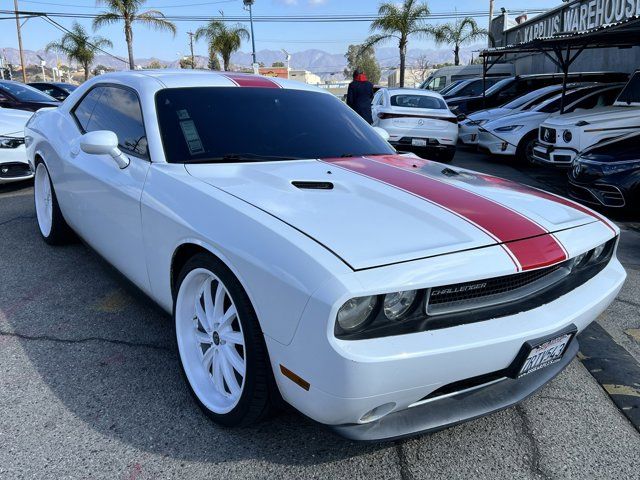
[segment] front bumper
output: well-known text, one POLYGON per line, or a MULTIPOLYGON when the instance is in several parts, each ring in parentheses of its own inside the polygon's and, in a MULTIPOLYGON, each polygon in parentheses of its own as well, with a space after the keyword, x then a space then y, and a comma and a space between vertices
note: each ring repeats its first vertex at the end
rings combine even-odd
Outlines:
POLYGON ((538 162, 550 165, 569 167, 578 154, 576 150, 565 148, 559 148, 552 145, 549 145, 538 143, 534 147, 533 156, 534 160, 538 162))
POLYGON ((500 137, 493 133, 484 129, 480 128, 478 138, 478 147, 484 151, 494 155, 505 155, 512 156, 516 154, 517 148, 517 144, 512 143, 511 139, 505 136, 504 137, 500 137))
POLYGON ((609 184, 602 182, 596 182, 588 185, 582 184, 569 180, 569 186, 568 191, 570 196, 578 201, 590 204, 595 205, 613 208, 624 208, 627 204, 623 191, 618 186, 609 184))
POLYGON ((24 145, 20 145, 19 147, 15 148, 0 149, 0 184, 3 184, 31 179, 34 175, 28 162, 25 147, 24 145))
POLYGON ((507 380, 486 387, 485 393, 461 393, 451 400, 440 399, 418 406, 414 405, 446 385, 504 370, 511 365, 525 342, 552 334, 573 325, 580 331, 597 318, 618 294, 627 274, 615 257, 599 274, 562 297, 536 308, 513 315, 459 326, 390 337, 351 341, 335 339, 327 329, 327 314, 335 319, 335 310, 328 312, 326 299, 335 298, 336 288, 333 284, 325 286, 311 298, 292 342, 285 346, 265 336, 279 390, 285 400, 310 418, 333 427, 335 431, 348 437, 369 440, 382 440, 443 428, 504 408, 525 398, 555 376, 552 365, 545 373, 519 383, 507 380), (280 364, 309 382, 309 389, 302 388, 280 373, 280 364), (367 414, 381 407, 386 415, 370 421, 367 414))
POLYGON ((452 395, 444 395, 427 402, 386 416, 375 422, 363 424, 340 425, 331 427, 334 432, 351 440, 366 441, 388 441, 419 434, 437 431, 505 409, 522 401, 540 389, 559 374, 575 357, 579 349, 578 340, 574 337, 560 361, 554 364, 518 379, 503 377, 478 388, 466 389, 452 395))
POLYGON ((478 141, 479 127, 471 125, 464 124, 460 124, 459 128, 458 137, 460 142, 464 144, 473 146, 478 145, 478 141))

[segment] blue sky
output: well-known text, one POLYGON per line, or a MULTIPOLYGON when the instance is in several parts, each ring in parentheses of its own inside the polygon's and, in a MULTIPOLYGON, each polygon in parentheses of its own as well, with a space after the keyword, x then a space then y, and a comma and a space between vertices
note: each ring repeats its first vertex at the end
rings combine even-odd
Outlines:
MULTIPOLYGON (((255 23, 256 50, 264 49, 298 51, 315 48, 341 54, 349 43, 360 43, 367 35, 369 26, 366 22, 348 23, 297 24, 293 23, 255 23)), ((255 0, 254 15, 351 14, 376 13, 379 0, 255 0)), ((134 55, 139 58, 155 56, 166 60, 178 58, 179 53, 186 54, 189 48, 186 32, 198 28, 198 24, 186 22, 177 22, 178 32, 175 38, 169 33, 159 33, 139 26, 134 29, 134 55)), ((222 9, 227 16, 249 15, 242 9, 242 0, 147 0, 148 8, 158 8, 166 14, 189 15, 216 15, 222 9)), ((94 13, 103 9, 92 0, 19 0, 20 10, 94 13)), ((37 50, 53 39, 57 39, 62 33, 41 19, 34 18, 28 20, 23 29, 23 44, 26 49, 37 50)), ((488 10, 489 0, 432 0, 427 2, 433 12, 467 11, 488 10)), ((496 12, 503 6, 514 13, 521 13, 523 7, 528 5, 537 8, 550 8, 561 4, 560 0, 536 0, 535 5, 529 0, 496 0, 496 12)), ((123 35, 120 25, 102 29, 97 33, 112 40, 114 46, 112 53, 123 56, 127 53, 123 35)), ((0 47, 16 47, 17 43, 14 20, 1 20, 0 25, 0 47)), ((429 41, 414 40, 409 47, 427 47, 434 46, 429 41)), ((13 9, 13 0, 0 0, 0 9, 13 9)), ((195 45, 196 54, 206 55, 206 46, 203 42, 195 45)), ((72 19, 56 19, 68 28, 71 24, 72 19)), ((250 43, 246 43, 241 50, 250 51, 250 43)), ((90 28, 90 20, 81 20, 85 25, 90 28)), ((478 19, 486 25, 487 19, 478 19)))

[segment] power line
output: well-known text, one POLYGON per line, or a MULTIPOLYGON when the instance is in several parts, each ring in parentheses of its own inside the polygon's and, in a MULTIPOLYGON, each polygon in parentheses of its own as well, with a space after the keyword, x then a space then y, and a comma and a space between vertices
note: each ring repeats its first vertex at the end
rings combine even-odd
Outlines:
MULTIPOLYGON (((219 0, 217 1, 212 1, 196 3, 186 4, 181 3, 177 5, 145 5, 146 8, 154 9, 169 8, 179 8, 193 6, 197 6, 214 5, 228 3, 234 3, 239 0, 219 0)), ((60 6, 78 8, 78 7, 85 8, 100 9, 105 7, 98 5, 85 5, 81 6, 76 4, 60 3, 49 2, 33 0, 22 0, 23 3, 29 3, 42 5, 55 6, 60 6)))

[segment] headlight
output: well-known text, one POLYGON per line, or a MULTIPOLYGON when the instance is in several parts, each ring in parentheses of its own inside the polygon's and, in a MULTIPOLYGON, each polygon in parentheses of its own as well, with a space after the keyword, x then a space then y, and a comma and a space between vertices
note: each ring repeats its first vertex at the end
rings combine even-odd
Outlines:
POLYGON ((0 148, 4 148, 9 149, 16 148, 23 144, 24 144, 24 138, 12 137, 0 136, 0 148))
POLYGON ((339 309, 337 316, 337 325, 345 332, 353 332, 360 329, 371 319, 377 304, 377 297, 374 296, 353 298, 349 300, 339 309))
POLYGON ((590 250, 574 257, 573 262, 573 269, 577 269, 580 270, 602 264, 608 262, 612 257, 615 246, 616 239, 612 239, 605 243, 601 244, 590 250))
POLYGON ((565 143, 570 143, 572 140, 572 134, 570 130, 564 130, 563 135, 563 139, 565 143))
POLYGON ((470 126, 481 126, 487 123, 488 121, 487 119, 484 119, 480 120, 468 120, 466 124, 470 126))
POLYGON ((386 317, 390 320, 399 320, 411 309, 417 296, 417 290, 409 290, 411 291, 396 292, 385 295, 383 303, 383 310, 386 317))
POLYGON ((500 127, 495 129, 495 131, 500 132, 514 132, 519 130, 523 128, 523 125, 510 125, 508 126, 500 127))
POLYGON ((640 160, 635 160, 633 161, 619 162, 615 163, 605 164, 606 163, 601 164, 601 168, 604 174, 609 174, 621 172, 635 169, 640 168, 640 160))

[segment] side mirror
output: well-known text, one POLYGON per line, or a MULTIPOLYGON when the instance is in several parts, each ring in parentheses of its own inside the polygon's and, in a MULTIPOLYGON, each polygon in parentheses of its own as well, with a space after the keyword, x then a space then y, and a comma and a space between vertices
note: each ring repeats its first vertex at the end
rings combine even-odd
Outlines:
POLYGON ((120 169, 126 168, 130 162, 126 155, 122 153, 118 147, 118 138, 114 132, 103 130, 85 133, 80 140, 80 147, 82 151, 88 154, 99 155, 110 155, 116 163, 120 169))
POLYGON ((388 141, 390 137, 389 133, 387 131, 380 127, 373 127, 373 128, 376 132, 381 137, 386 141, 388 141))

